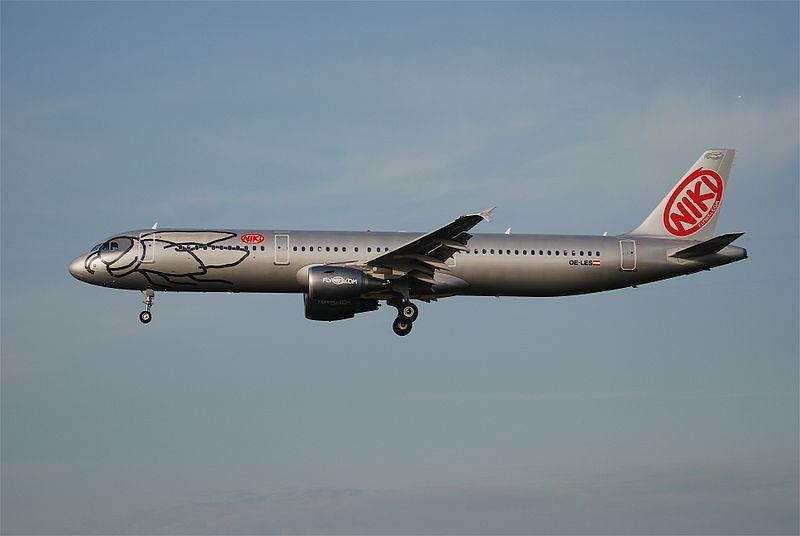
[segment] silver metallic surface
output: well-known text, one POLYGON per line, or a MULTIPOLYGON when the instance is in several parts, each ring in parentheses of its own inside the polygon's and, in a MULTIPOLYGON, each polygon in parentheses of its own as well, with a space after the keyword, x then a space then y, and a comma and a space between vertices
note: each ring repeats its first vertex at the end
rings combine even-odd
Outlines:
MULTIPOLYGON (((616 236, 541 235, 520 234, 470 234, 471 228, 490 217, 491 210, 461 217, 429 233, 356 232, 236 229, 139 229, 109 236, 91 251, 76 258, 69 265, 70 274, 82 281, 104 287, 145 291, 149 297, 146 313, 150 311, 153 291, 296 293, 306 294, 306 314, 311 319, 334 320, 377 308, 377 300, 386 300, 400 311, 409 299, 428 300, 457 295, 512 296, 562 296, 598 292, 643 284, 716 267, 747 258, 746 250, 729 244, 742 234, 733 233, 714 238, 716 222, 733 156, 733 150, 708 150, 700 158, 642 224, 632 233, 616 236)), ((403 336, 410 331, 402 321, 394 330, 403 336)))

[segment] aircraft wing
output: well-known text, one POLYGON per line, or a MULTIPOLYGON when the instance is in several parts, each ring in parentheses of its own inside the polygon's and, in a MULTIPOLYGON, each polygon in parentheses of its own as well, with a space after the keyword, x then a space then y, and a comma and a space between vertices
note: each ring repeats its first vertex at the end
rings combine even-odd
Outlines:
POLYGON ((467 232, 483 220, 490 220, 491 212, 497 207, 492 207, 480 213, 462 216, 451 222, 435 230, 414 239, 399 247, 368 260, 365 265, 378 268, 390 269, 394 278, 405 276, 431 285, 436 283, 433 276, 436 269, 449 270, 445 262, 458 251, 467 251, 466 243, 473 236, 467 232))

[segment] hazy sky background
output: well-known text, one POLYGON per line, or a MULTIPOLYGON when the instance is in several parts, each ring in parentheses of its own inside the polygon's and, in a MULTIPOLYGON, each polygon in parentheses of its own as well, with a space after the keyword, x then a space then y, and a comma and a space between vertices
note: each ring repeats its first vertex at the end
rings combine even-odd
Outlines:
POLYGON ((2 531, 6 534, 56 533, 219 534, 263 533, 798 534, 798 3, 155 3, 2 3, 2 531), (68 262, 111 233, 148 226, 428 231, 462 214, 498 205, 494 221, 478 226, 483 232, 614 234, 635 228, 704 149, 716 147, 738 149, 718 232, 744 231, 749 260, 700 274, 605 294, 555 299, 455 298, 424 306, 412 335, 401 339, 391 332, 391 309, 329 324, 304 320, 301 296, 158 294, 151 325, 139 324, 140 293, 107 290, 77 282, 67 272, 68 262))

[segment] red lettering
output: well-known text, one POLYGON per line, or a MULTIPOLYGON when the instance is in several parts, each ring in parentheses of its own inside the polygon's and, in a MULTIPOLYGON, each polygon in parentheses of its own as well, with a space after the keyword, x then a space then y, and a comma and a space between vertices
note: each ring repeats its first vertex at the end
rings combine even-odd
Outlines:
POLYGON ((682 202, 678 202, 677 207, 679 212, 672 212, 670 215, 670 220, 675 228, 683 232, 687 229, 681 224, 686 224, 692 227, 697 222, 696 218, 689 214, 682 202))
MULTIPOLYGON (((692 201, 688 196, 684 196, 682 199, 683 204, 689 209, 696 218, 701 218, 703 213, 698 210, 698 209, 692 201)), ((705 210, 705 207, 702 209, 705 210)))
POLYGON ((702 194, 700 193, 703 184, 706 183, 708 185, 705 180, 707 178, 704 176, 702 181, 698 181, 694 184, 694 188, 686 191, 686 195, 703 211, 709 210, 705 202, 706 201, 715 198, 716 194, 712 188, 712 193, 702 194))
POLYGON ((721 194, 723 187, 722 181, 718 174, 714 173, 714 182, 712 183, 710 175, 706 174, 701 177, 703 181, 715 195, 721 194))
POLYGON ((724 184, 718 173, 701 167, 689 174, 673 191, 666 203, 663 214, 663 224, 665 229, 674 236, 688 236, 700 230, 706 223, 712 219, 720 204, 723 196, 724 184), (704 184, 709 190, 703 189, 704 184), (710 207, 708 203, 713 199, 710 207))

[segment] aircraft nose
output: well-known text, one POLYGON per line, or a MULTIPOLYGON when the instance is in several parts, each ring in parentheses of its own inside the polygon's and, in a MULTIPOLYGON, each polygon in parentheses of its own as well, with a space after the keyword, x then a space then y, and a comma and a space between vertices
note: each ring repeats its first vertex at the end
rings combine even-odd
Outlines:
POLYGON ((85 256, 79 256, 70 263, 69 267, 69 271, 72 276, 82 281, 86 281, 89 274, 85 266, 85 256))

